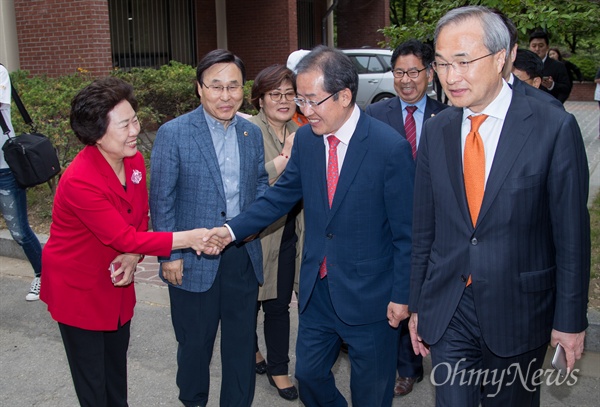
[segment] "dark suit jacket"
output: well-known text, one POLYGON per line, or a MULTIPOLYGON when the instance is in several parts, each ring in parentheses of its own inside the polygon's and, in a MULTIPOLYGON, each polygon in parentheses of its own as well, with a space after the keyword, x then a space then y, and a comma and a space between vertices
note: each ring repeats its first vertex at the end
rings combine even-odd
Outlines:
POLYGON ((520 79, 513 75, 514 80, 512 86, 513 91, 529 96, 533 97, 539 100, 544 102, 549 103, 564 110, 563 104, 557 99, 549 93, 534 87, 520 80, 520 79))
POLYGON ((325 148, 322 136, 315 135, 309 126, 303 126, 297 131, 289 163, 279 181, 243 213, 228 222, 238 241, 268 225, 289 211, 297 201, 303 198, 305 214, 305 240, 300 277, 299 308, 302 313, 313 291, 321 261, 327 256, 328 281, 331 298, 335 312, 346 323, 351 325, 364 324, 385 320, 389 301, 407 305, 410 268, 410 254, 414 173, 414 164, 409 143, 389 126, 361 112, 358 124, 347 149, 331 210, 328 203, 326 180, 325 148))
POLYGON ((119 323, 124 324, 132 318, 135 302, 134 283, 124 287, 115 287, 109 276, 109 266, 116 256, 122 253, 142 253, 154 255, 167 255, 172 248, 172 233, 147 233, 148 223, 148 196, 144 158, 140 153, 124 159, 127 189, 125 190, 110 165, 95 146, 87 146, 78 154, 67 168, 59 181, 53 205, 51 232, 42 254, 43 265, 41 299, 48 304, 48 310, 56 321, 83 329, 107 331, 116 330, 119 323))
POLYGON ((585 330, 590 266, 590 229, 587 205, 589 175, 585 150, 577 122, 572 115, 514 91, 511 104, 501 133, 476 226, 472 226, 465 195, 461 154, 461 134, 462 108, 448 108, 426 123, 417 161, 415 192, 410 310, 418 313, 418 331, 427 343, 434 344, 442 337, 456 309, 465 288, 466 277, 472 274, 475 305, 483 338, 492 352, 503 357, 514 356, 541 346, 549 341, 551 329, 573 333, 585 330))
MULTIPOLYGON (((394 97, 367 106, 365 110, 367 114, 390 125, 396 130, 405 138, 406 136, 403 119, 402 106, 398 97, 394 97)), ((423 119, 424 122, 440 112, 448 106, 427 96, 425 112, 423 119)))
MULTIPOLYGON (((151 177, 150 206, 154 230, 187 230, 195 228, 210 228, 223 225, 227 217, 227 209, 222 178, 215 150, 202 106, 195 110, 168 122, 159 128, 153 147, 151 162, 151 177)), ((240 158, 240 177, 239 181, 240 211, 244 209, 268 188, 268 178, 264 164, 264 148, 262 134, 259 128, 241 117, 237 117, 236 131, 240 158)), ((205 292, 212 286, 219 266, 220 256, 198 256, 190 249, 172 251, 170 256, 158 259, 162 262, 184 259, 184 275, 182 283, 178 288, 194 292, 205 292)), ((252 263, 258 282, 262 284, 262 251, 259 238, 245 245, 252 263)))
POLYGON ((552 90, 548 92, 563 103, 568 99, 572 86, 567 70, 564 64, 547 56, 545 62, 544 60, 543 76, 550 76, 554 79, 555 84, 552 90))

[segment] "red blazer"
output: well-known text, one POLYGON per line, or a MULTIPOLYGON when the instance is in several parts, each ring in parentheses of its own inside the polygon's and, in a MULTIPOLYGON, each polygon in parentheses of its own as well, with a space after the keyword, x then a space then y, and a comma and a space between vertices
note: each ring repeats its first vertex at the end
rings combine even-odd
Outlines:
POLYGON ((53 319, 64 324, 90 330, 116 330, 119 322, 123 324, 132 319, 135 302, 134 284, 124 287, 113 287, 108 269, 111 262, 120 253, 139 253, 161 256, 169 256, 172 245, 172 232, 147 232, 149 216, 148 197, 144 159, 139 152, 133 157, 124 159, 126 178, 126 191, 113 170, 95 146, 86 146, 75 158, 61 177, 54 199, 50 237, 42 252, 42 280, 40 298, 46 303, 53 319))

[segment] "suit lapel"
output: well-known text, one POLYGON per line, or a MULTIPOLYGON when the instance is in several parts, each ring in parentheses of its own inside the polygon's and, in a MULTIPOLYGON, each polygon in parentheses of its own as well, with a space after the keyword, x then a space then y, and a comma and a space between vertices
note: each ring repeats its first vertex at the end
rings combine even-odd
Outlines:
POLYGON ((452 108, 454 114, 450 119, 449 123, 443 127, 443 135, 448 173, 455 196, 464 219, 467 224, 472 228, 472 223, 467 204, 464 183, 462 160, 461 135, 462 115, 462 108, 452 108))
POLYGON ((238 117, 237 119, 236 130, 240 161, 239 194, 240 194, 239 198, 240 208, 244 208, 248 197, 246 196, 247 190, 244 186, 249 185, 245 180, 245 176, 249 173, 248 169, 251 164, 249 153, 251 150, 251 146, 245 146, 248 141, 248 131, 244 129, 238 117))
POLYGON ((400 101, 398 97, 393 97, 395 98, 391 99, 388 105, 388 111, 386 114, 388 119, 388 123, 394 128, 406 139, 406 134, 404 126, 402 108, 400 101))
MULTIPOLYGON (((328 220, 332 218, 340 206, 361 165, 361 163, 367 151, 368 126, 365 117, 365 113, 361 112, 359 121, 348 146, 340 174, 328 220)), ((325 191, 325 196, 327 200, 327 194, 325 191)))
POLYGON ((225 202, 225 193, 218 161, 208 125, 205 118, 203 108, 201 105, 196 111, 193 118, 192 123, 199 130, 190 136, 197 145, 201 153, 204 157, 209 172, 213 178, 221 197, 225 202))
POLYGON ((478 221, 476 226, 480 224, 493 202, 528 138, 534 130, 534 125, 533 121, 527 119, 532 113, 525 97, 517 93, 513 92, 513 97, 502 129, 494 158, 486 186, 478 221))
MULTIPOLYGON (((130 201, 127 193, 121 184, 113 169, 103 156, 96 146, 88 146, 86 149, 92 157, 94 164, 93 168, 103 177, 108 187, 118 196, 123 200, 130 201)), ((126 179, 126 183, 129 184, 127 181, 127 177, 130 172, 129 166, 127 164, 126 160, 124 160, 126 179)))
POLYGON ((424 122, 429 119, 433 117, 443 109, 438 108, 437 106, 430 97, 426 97, 426 104, 423 121, 424 122))

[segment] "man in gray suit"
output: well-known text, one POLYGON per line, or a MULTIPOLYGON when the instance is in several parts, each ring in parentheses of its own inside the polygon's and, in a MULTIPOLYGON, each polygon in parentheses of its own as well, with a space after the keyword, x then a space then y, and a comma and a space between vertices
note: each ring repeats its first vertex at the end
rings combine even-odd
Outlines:
POLYGON ((436 405, 441 406, 539 406, 540 371, 548 346, 560 343, 565 350, 567 367, 572 370, 576 360, 582 355, 587 324, 587 300, 590 274, 590 225, 587 207, 589 175, 584 143, 575 118, 569 113, 512 90, 501 77, 510 44, 509 34, 500 18, 485 7, 472 6, 450 10, 438 23, 435 33, 435 59, 433 65, 453 106, 425 123, 419 150, 415 179, 411 280, 409 309, 412 313, 409 325, 414 351, 424 356, 432 350, 432 381, 436 386, 436 405))
MULTIPOLYGON (((433 60, 433 51, 431 47, 415 39, 411 39, 397 46, 393 52, 391 61, 394 75, 394 86, 398 97, 384 100, 367 106, 365 113, 390 125, 412 144, 414 157, 416 156, 422 128, 425 121, 433 117, 448 106, 427 96, 428 84, 432 81, 434 73, 431 64, 433 60)), ((408 327, 408 318, 400 323, 399 330, 399 342, 397 366, 398 377, 395 382, 394 391, 394 396, 404 396, 411 392, 415 383, 421 381, 423 377, 422 356, 415 354, 412 348, 408 327)))
MULTIPOLYGON (((187 230, 194 224, 208 228, 220 226, 243 210, 269 187, 264 164, 263 138, 259 128, 235 114, 243 103, 244 63, 229 51, 216 50, 206 54, 197 67, 197 89, 203 103, 200 107, 165 124, 158 130, 151 157, 151 183, 150 206, 154 230, 187 230)), ((227 246, 219 256, 196 255, 193 250, 176 250, 168 257, 159 259, 162 279, 169 284, 172 321, 178 343, 177 359, 178 363, 177 382, 180 391, 179 398, 185 406, 207 406, 209 387, 209 368, 215 337, 220 323, 221 328, 222 382, 220 400, 222 406, 251 406, 254 394, 255 376, 255 355, 256 305, 259 284, 263 283, 262 268, 262 253, 259 240, 227 246)))

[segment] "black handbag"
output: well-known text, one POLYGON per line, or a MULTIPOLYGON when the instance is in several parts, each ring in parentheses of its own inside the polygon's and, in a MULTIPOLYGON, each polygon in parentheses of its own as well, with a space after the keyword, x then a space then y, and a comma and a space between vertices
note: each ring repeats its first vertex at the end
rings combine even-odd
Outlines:
POLYGON ((38 132, 32 120, 24 106, 15 88, 11 84, 12 90, 12 96, 24 120, 31 128, 32 132, 13 137, 10 136, 10 131, 3 117, 0 113, 0 124, 4 133, 9 137, 2 147, 4 153, 4 157, 12 172, 17 182, 21 187, 26 188, 38 185, 49 181, 61 171, 60 165, 56 150, 48 137, 38 132))

